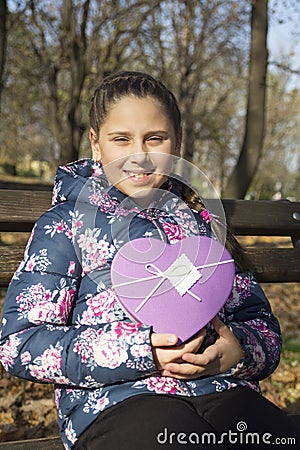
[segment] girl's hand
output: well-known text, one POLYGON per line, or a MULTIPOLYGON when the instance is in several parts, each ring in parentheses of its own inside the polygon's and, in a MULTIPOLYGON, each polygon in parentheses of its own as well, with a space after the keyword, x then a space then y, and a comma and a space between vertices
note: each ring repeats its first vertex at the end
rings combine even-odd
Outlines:
POLYGON ((206 348, 202 354, 195 354, 192 352, 186 352, 181 357, 182 362, 171 362, 165 365, 161 375, 168 376, 180 379, 193 379, 225 372, 233 366, 238 363, 239 360, 244 357, 244 352, 237 339, 228 327, 216 316, 212 321, 214 328, 218 335, 218 337, 215 343, 206 348))
POLYGON ((161 371, 166 369, 167 364, 172 363, 176 363, 177 365, 183 362, 182 356, 188 354, 194 354, 200 347, 204 339, 206 332, 203 328, 195 337, 179 346, 175 346, 179 338, 174 334, 159 334, 153 333, 151 336, 152 351, 157 368, 161 371))

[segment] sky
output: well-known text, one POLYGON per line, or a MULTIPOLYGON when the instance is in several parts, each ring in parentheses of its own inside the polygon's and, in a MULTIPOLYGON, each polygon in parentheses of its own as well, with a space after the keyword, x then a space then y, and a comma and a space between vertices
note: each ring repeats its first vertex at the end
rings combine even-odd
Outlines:
POLYGON ((300 88, 300 33, 299 28, 300 14, 300 0, 291 1, 279 2, 272 1, 271 3, 280 3, 282 7, 279 6, 275 14, 270 17, 268 36, 269 61, 275 61, 284 65, 288 64, 295 71, 299 71, 298 75, 290 75, 290 82, 289 84, 291 88, 295 87, 300 88))

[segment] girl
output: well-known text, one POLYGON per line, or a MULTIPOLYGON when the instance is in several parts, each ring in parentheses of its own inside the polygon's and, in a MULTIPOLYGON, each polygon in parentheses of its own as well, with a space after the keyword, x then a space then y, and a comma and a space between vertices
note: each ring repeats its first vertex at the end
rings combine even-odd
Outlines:
POLYGON ((14 375, 33 381, 56 384, 56 400, 62 440, 66 449, 155 449, 164 444, 173 448, 198 445, 209 448, 216 443, 222 448, 245 448, 243 432, 246 428, 256 435, 256 448, 273 443, 276 437, 295 435, 295 427, 282 412, 260 395, 258 381, 274 372, 279 360, 281 343, 279 326, 262 291, 246 265, 242 252, 231 235, 227 234, 226 245, 236 259, 236 273, 234 286, 225 306, 209 325, 188 341, 178 346, 177 335, 153 333, 151 325, 133 322, 121 307, 111 283, 110 268, 116 253, 129 240, 149 236, 172 243, 194 235, 212 235, 213 221, 194 191, 177 178, 168 177, 171 156, 179 157, 181 140, 181 124, 180 113, 174 96, 164 85, 147 74, 136 72, 122 72, 106 78, 94 93, 90 113, 90 137, 93 159, 82 160, 58 168, 52 206, 36 223, 26 249, 24 259, 14 276, 8 290, 3 313, 0 359, 5 368, 14 375))

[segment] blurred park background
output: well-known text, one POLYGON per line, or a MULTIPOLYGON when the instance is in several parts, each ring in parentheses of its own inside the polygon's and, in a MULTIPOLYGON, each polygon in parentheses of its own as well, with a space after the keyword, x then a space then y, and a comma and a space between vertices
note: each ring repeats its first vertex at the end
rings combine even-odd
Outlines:
MULTIPOLYGON (((150 0, 0 0, 0 187, 8 187, 9 183, 44 184, 50 188, 58 164, 90 156, 88 137, 88 108, 94 88, 106 75, 119 70, 139 70, 149 72, 158 77, 176 94, 183 116, 183 157, 197 166, 207 175, 222 197, 254 199, 300 199, 300 49, 299 40, 300 0, 168 0, 164 1, 150 0)), ((39 385, 11 377, 0 368, 0 441, 48 436, 57 433, 56 416, 52 386, 39 385)), ((284 348, 281 362, 275 373, 261 384, 264 394, 274 403, 290 412, 299 412, 300 384, 300 326, 299 283, 264 285, 275 313, 279 317, 284 337, 284 348)), ((264 245, 282 245, 281 241, 264 238, 264 245)), ((8 235, 0 237, 4 243, 17 238, 8 235)), ((5 292, 0 293, 0 310, 5 292)), ((19 236, 22 241, 29 236, 19 236)))
POLYGON ((2 180, 7 175, 36 178, 47 183, 52 182, 57 165, 90 155, 88 136, 88 110, 94 87, 109 73, 124 69, 147 71, 163 80, 176 94, 182 111, 184 128, 183 157, 195 164, 207 175, 222 196, 241 198, 268 199, 281 197, 299 199, 300 136, 300 57, 299 34, 300 0, 238 0, 170 0, 166 1, 148 0, 39 0, 1 0, 0 50, 0 176, 2 180))

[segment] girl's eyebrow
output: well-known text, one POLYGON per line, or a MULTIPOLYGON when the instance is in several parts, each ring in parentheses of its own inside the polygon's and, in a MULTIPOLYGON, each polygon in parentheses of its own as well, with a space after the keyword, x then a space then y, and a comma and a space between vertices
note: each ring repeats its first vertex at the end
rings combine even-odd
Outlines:
POLYGON ((130 132, 128 131, 112 131, 107 133, 108 135, 121 134, 130 134, 130 132))
MULTIPOLYGON (((163 134, 167 135, 170 133, 166 130, 151 130, 147 132, 146 135, 157 134, 163 134)), ((129 131, 124 131, 126 130, 120 131, 115 130, 117 131, 112 131, 107 133, 108 135, 123 134, 129 134, 130 136, 131 132, 129 131)))

